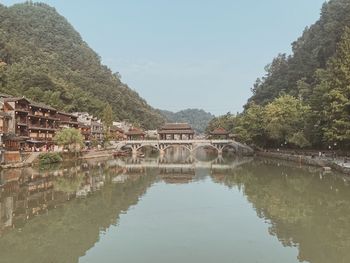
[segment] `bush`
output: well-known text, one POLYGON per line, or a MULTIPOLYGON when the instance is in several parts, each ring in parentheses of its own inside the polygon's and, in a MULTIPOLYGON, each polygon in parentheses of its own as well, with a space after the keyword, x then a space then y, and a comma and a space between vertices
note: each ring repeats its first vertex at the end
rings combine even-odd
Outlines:
POLYGON ((39 156, 39 163, 42 164, 48 164, 61 162, 63 160, 60 154, 58 153, 41 153, 39 156))

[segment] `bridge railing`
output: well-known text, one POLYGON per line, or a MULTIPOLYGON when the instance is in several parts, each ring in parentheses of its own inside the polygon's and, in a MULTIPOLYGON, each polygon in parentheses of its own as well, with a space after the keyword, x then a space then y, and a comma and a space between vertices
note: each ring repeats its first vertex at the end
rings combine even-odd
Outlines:
POLYGON ((126 140, 124 141, 120 141, 120 143, 137 144, 142 144, 147 143, 152 144, 185 144, 202 143, 221 144, 225 144, 236 142, 233 140, 126 140))

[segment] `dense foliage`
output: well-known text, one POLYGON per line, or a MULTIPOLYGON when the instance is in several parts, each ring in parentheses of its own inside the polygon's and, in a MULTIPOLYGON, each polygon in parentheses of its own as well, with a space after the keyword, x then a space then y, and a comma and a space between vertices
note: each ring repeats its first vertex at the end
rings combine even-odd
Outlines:
POLYGON ((0 92, 18 96, 25 96, 37 101, 43 102, 65 111, 86 111, 101 117, 106 102, 112 107, 115 117, 121 120, 125 119, 139 124, 145 128, 153 128, 158 126, 164 121, 162 116, 152 108, 134 91, 121 81, 118 73, 112 73, 110 69, 101 64, 101 59, 82 39, 66 19, 58 14, 55 9, 45 4, 28 2, 24 4, 17 4, 10 7, 6 7, 0 4, 0 92))
POLYGON ((77 152, 82 145, 83 145, 84 139, 79 130, 74 128, 66 128, 62 130, 61 130, 55 135, 54 139, 57 144, 68 150, 72 152, 77 152))
POLYGON ((302 36, 292 44, 293 48, 293 55, 279 54, 266 69, 266 75, 261 79, 257 80, 252 90, 253 96, 249 99, 244 112, 236 116, 232 115, 224 116, 214 120, 208 128, 211 128, 226 120, 224 126, 230 126, 231 130, 243 141, 263 146, 279 145, 281 143, 289 143, 303 147, 309 146, 316 147, 335 147, 345 149, 350 149, 350 13, 350 0, 330 0, 323 5, 320 19, 313 25, 305 30, 302 36))
POLYGON ((166 119, 169 122, 176 122, 181 123, 185 122, 190 124, 197 132, 202 133, 204 132, 208 124, 215 116, 210 113, 203 111, 205 110, 197 109, 187 109, 175 113, 170 111, 160 110, 159 111, 166 119))
POLYGON ((61 162, 63 160, 60 154, 56 152, 48 152, 46 153, 41 153, 39 156, 39 162, 41 165, 45 164, 49 164, 61 162))

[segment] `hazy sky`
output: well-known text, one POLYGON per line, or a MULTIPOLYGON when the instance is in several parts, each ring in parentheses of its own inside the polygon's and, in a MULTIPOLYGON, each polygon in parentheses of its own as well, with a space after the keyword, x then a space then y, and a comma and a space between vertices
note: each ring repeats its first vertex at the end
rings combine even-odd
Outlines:
MULTIPOLYGON (((257 77, 264 75, 264 67, 279 53, 291 53, 291 43, 300 36, 304 28, 317 20, 324 0, 150 0, 41 0, 56 8, 79 31, 83 38, 102 58, 103 63, 121 74, 122 80, 134 89, 154 107, 173 111, 188 108, 202 108, 217 115, 222 113, 241 111, 243 105, 251 94, 250 90, 257 77)), ((22 1, 9 0, 1 1, 4 5, 11 5, 22 1)))

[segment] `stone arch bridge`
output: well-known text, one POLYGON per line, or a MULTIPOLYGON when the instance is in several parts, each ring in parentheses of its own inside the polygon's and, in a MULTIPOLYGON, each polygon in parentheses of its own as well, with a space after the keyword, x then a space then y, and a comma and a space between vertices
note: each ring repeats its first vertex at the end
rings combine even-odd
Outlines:
POLYGON ((127 148, 131 149, 133 154, 135 154, 140 150, 145 147, 151 147, 156 149, 162 154, 164 154, 166 150, 172 147, 181 147, 187 150, 191 153, 195 153, 197 149, 205 147, 209 147, 215 149, 220 156, 225 148, 232 148, 237 154, 244 155, 248 155, 253 153, 253 149, 248 146, 233 140, 128 140, 119 142, 114 145, 117 150, 121 150, 127 148))

